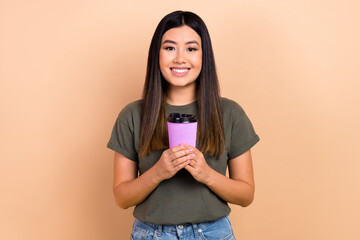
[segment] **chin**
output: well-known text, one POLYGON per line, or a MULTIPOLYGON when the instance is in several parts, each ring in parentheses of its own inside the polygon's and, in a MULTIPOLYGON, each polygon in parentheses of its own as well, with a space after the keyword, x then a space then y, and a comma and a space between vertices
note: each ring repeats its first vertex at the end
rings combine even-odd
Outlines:
POLYGON ((181 87, 189 86, 190 85, 195 84, 196 80, 180 79, 170 79, 170 82, 169 80, 165 80, 167 81, 169 85, 181 87))
POLYGON ((194 84, 194 82, 169 82, 169 86, 170 85, 174 87, 188 87, 194 84))

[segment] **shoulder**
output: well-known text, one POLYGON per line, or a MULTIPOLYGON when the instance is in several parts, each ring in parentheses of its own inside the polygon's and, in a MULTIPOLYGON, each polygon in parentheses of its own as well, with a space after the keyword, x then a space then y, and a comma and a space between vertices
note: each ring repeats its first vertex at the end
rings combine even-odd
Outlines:
POLYGON ((119 120, 126 122, 133 121, 134 117, 136 119, 140 118, 141 114, 141 106, 142 100, 136 100, 126 105, 120 112, 118 116, 119 120))
POLYGON ((137 100, 129 103, 121 110, 120 115, 123 112, 140 112, 141 110, 141 106, 142 100, 137 100))
POLYGON ((133 111, 137 111, 141 110, 141 106, 142 100, 140 99, 135 101, 134 101, 127 104, 124 108, 125 109, 127 109, 133 111))
POLYGON ((221 97, 221 105, 223 114, 228 114, 233 115, 234 113, 239 114, 245 114, 245 113, 242 107, 235 101, 227 98, 221 97))

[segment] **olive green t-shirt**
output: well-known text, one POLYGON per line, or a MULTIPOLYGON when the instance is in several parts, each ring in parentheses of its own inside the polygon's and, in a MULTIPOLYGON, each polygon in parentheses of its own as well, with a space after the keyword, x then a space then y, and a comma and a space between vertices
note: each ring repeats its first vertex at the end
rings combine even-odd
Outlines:
MULTIPOLYGON (((229 214, 230 209, 227 203, 218 196, 204 184, 197 182, 187 170, 181 169, 176 175, 169 179, 162 181, 144 201, 136 206, 134 210, 134 217, 141 221, 154 224, 173 225, 189 223, 197 223, 216 220, 229 214)), ((255 132, 253 126, 242 108, 236 102, 222 97, 221 102, 225 135, 225 151, 219 159, 206 155, 205 158, 209 166, 221 174, 226 175, 228 161, 239 156, 247 151, 259 141, 259 137, 255 132)), ((141 175, 153 166, 158 160, 165 149, 153 152, 144 158, 139 158, 139 142, 141 119, 141 99, 127 105, 120 113, 116 121, 109 141, 107 147, 138 163, 139 174, 141 175)), ((175 106, 167 104, 167 113, 176 112, 190 114, 197 114, 197 101, 190 104, 182 106, 175 106)))

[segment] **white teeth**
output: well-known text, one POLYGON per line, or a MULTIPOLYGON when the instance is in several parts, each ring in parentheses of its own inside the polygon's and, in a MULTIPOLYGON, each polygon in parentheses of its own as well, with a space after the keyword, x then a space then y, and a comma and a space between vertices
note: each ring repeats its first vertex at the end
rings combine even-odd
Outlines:
POLYGON ((189 69, 170 69, 173 71, 177 73, 183 73, 189 71, 189 69))

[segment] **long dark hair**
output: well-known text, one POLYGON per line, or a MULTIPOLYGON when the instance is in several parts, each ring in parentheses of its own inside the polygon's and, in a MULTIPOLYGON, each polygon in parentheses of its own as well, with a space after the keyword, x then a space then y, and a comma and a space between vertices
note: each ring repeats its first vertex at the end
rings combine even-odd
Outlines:
POLYGON ((149 50, 146 77, 143 91, 142 102, 142 119, 140 133, 140 157, 143 157, 155 150, 163 149, 168 147, 168 142, 166 118, 166 97, 167 83, 161 73, 159 65, 159 55, 162 37, 168 29, 179 27, 186 25, 193 29, 201 37, 202 49, 202 69, 196 81, 196 96, 198 108, 198 136, 199 144, 198 149, 203 152, 219 158, 223 152, 225 147, 225 141, 218 80, 216 71, 213 51, 209 33, 205 24, 201 18, 192 12, 176 11, 165 16, 158 25, 153 36, 149 50))

